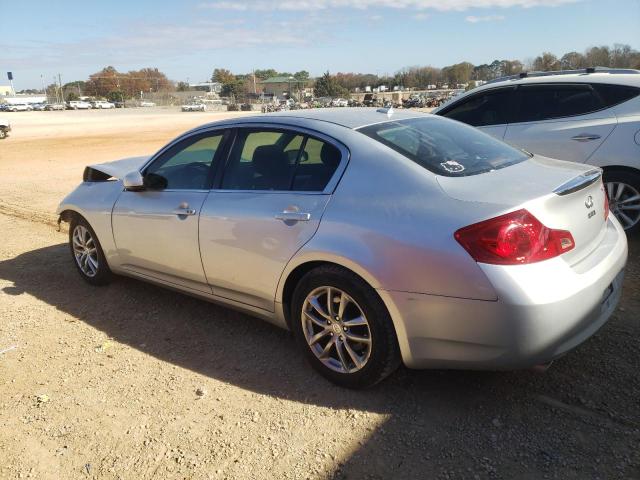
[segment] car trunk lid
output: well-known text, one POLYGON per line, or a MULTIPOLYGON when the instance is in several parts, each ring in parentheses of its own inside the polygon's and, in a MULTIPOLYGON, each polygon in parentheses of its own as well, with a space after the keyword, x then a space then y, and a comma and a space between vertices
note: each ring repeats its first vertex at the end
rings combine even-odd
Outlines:
POLYGON ((477 175, 462 177, 450 177, 438 176, 437 180, 444 192, 451 197, 463 201, 496 204, 496 216, 510 211, 525 208, 546 226, 553 229, 568 230, 572 235, 576 246, 562 257, 573 265, 588 255, 599 244, 606 232, 605 211, 605 194, 601 178, 601 170, 591 166, 554 160, 543 157, 535 156, 530 160, 497 170, 477 175))

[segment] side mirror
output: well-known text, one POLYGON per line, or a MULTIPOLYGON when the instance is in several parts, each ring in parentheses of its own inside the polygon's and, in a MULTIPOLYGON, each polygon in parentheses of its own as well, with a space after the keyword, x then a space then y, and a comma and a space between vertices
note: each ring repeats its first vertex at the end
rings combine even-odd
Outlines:
POLYGON ((134 171, 125 175, 123 179, 123 184, 124 188, 128 191, 140 191, 145 189, 144 180, 140 172, 138 171, 134 171))

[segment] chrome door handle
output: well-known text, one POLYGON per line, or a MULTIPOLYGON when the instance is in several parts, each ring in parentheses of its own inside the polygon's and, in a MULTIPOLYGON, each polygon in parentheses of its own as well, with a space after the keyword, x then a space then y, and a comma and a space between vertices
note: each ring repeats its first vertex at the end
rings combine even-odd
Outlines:
POLYGON ((571 137, 572 139, 573 140, 581 142, 585 142, 593 140, 596 140, 601 138, 601 136, 596 134, 582 134, 571 137))
POLYGON ((176 215, 183 216, 191 216, 196 214, 196 210, 195 209, 187 208, 179 208, 175 210, 172 212, 176 215))
POLYGON ((309 221, 311 217, 310 213, 297 212, 289 211, 284 211, 275 215, 276 219, 284 221, 309 221))

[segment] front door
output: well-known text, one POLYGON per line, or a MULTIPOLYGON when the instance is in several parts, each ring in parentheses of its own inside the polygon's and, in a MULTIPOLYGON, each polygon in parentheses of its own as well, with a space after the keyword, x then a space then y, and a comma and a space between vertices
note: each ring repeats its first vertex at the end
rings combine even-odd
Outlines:
POLYGON ((200 257, 198 234, 199 216, 213 178, 214 163, 220 155, 223 133, 218 131, 191 136, 163 152, 142 172, 145 182, 145 189, 141 191, 124 191, 117 200, 112 215, 113 232, 121 267, 132 272, 173 285, 201 292, 212 293, 207 282, 200 257))
POLYGON ((228 163, 216 189, 208 196, 202 209, 200 224, 200 244, 205 272, 214 294, 273 312, 275 294, 279 279, 286 265, 293 256, 316 232, 337 176, 337 171, 343 168, 347 155, 329 140, 310 137, 302 131, 254 129, 239 129, 228 163))

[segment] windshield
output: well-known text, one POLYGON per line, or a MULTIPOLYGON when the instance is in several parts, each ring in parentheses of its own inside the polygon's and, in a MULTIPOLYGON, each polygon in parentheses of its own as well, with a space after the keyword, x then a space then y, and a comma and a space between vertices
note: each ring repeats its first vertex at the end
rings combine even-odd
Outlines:
POLYGON ((382 143, 434 173, 439 175, 456 177, 474 175, 506 167, 530 158, 527 154, 508 145, 472 127, 457 122, 439 118, 427 117, 385 122, 361 128, 360 132, 382 143))

